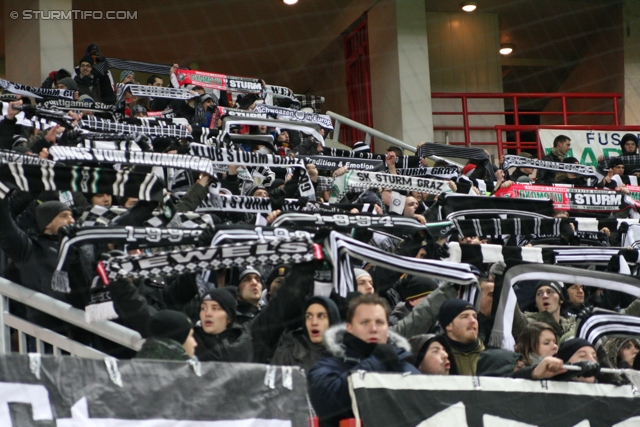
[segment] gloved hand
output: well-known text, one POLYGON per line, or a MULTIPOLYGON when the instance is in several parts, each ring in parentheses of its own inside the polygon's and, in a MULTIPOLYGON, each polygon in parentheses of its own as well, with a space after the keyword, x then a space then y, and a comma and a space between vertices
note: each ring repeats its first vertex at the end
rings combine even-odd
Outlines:
POLYGON ((503 261, 498 261, 500 262, 495 263, 490 267, 489 276, 494 276, 492 277, 503 275, 505 271, 507 266, 506 265, 503 261))
POLYGON ((214 227, 208 226, 203 230, 203 231, 201 235, 198 237, 197 246, 202 247, 206 247, 211 245, 211 242, 216 232, 214 227))
POLYGON ((587 319, 593 312, 593 307, 588 306, 581 310, 577 315, 577 320, 579 320, 581 322, 587 319))
POLYGON ((58 79, 57 78, 57 75, 58 71, 56 70, 52 71, 48 74, 48 77, 54 80, 58 79))
POLYGON ((449 258, 450 255, 448 246, 446 243, 442 245, 436 245, 436 254, 437 258, 442 259, 443 259, 449 258))
POLYGON ((399 360, 398 356, 394 347, 388 344, 377 344, 372 354, 375 357, 383 363, 387 369, 391 369, 397 364, 399 360))
POLYGON ((563 381, 568 381, 574 378, 579 377, 591 377, 597 375, 600 371, 601 365, 598 363, 587 361, 581 361, 574 363, 566 363, 566 365, 573 366, 579 366, 582 370, 578 371, 570 370, 562 374, 553 377, 554 380, 563 381))
POLYGON ((59 229, 59 236, 67 236, 70 238, 74 237, 79 227, 75 223, 73 224, 69 224, 64 226, 59 229))

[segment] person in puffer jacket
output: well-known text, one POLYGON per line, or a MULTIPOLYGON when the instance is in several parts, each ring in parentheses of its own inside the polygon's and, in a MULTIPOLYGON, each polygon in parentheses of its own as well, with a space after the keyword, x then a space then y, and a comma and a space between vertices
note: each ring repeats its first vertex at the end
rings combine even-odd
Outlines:
POLYGON ((348 386, 348 377, 353 371, 384 372, 421 374, 416 368, 405 360, 411 357, 411 347, 406 339, 389 330, 388 317, 390 311, 386 301, 374 294, 366 294, 358 297, 351 301, 347 315, 347 323, 333 327, 326 331, 324 337, 324 344, 328 352, 313 366, 308 374, 309 395, 322 427, 338 426, 341 419, 354 418, 348 386))

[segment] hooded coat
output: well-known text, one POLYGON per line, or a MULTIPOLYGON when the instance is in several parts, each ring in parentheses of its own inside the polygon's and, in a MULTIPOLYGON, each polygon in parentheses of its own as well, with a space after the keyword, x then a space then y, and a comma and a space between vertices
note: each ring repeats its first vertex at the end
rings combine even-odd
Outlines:
MULTIPOLYGON (((324 350, 323 343, 312 343, 309 338, 308 329, 304 326, 298 329, 284 333, 271 361, 272 365, 296 365, 309 372, 312 367, 320 358, 324 350)), ((320 296, 315 296, 306 301, 305 307, 305 312, 308 307, 313 304, 320 304, 324 306, 327 311, 330 326, 337 325, 340 321, 338 309, 334 302, 328 298, 320 296)))
POLYGON ((404 360, 411 356, 411 348, 407 340, 396 333, 389 331, 389 337, 388 342, 396 351, 399 361, 390 369, 374 355, 364 357, 356 351, 347 347, 344 343, 346 328, 345 323, 328 329, 324 335, 324 342, 327 352, 311 369, 308 374, 309 395, 313 406, 319 417, 322 426, 338 426, 341 419, 354 417, 351 407, 351 399, 349 394, 348 377, 354 371, 407 373, 414 374, 421 374, 414 366, 404 360))
POLYGON ((168 338, 148 338, 145 342, 140 350, 135 357, 137 359, 167 360, 180 361, 186 361, 190 359, 190 357, 178 341, 168 338))

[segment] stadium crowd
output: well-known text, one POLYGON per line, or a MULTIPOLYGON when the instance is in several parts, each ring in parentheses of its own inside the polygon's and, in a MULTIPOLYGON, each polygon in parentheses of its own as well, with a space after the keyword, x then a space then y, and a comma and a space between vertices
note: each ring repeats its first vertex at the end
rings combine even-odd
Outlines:
POLYGON ((612 262, 592 263, 579 255, 580 248, 622 248, 621 240, 639 217, 629 188, 640 174, 637 136, 624 135, 621 156, 603 159, 586 173, 569 153, 572 140, 559 134, 552 151, 538 161, 530 152, 500 160, 501 167, 492 166, 484 150, 459 148, 434 160, 428 152, 437 144, 420 143, 414 156, 394 147, 377 154, 360 141, 351 150, 329 147, 330 123, 321 121, 317 102, 278 93, 261 80, 258 93, 182 83, 181 69, 176 63, 165 77, 155 74, 139 85, 132 69, 112 77, 97 46, 91 44, 73 71, 52 71, 41 88, 73 92, 66 101, 44 90, 35 102, 20 91, 5 90, 0 128, 0 218, 0 247, 9 260, 4 276, 17 283, 86 310, 90 320, 110 318, 141 333, 147 340, 137 354, 24 305, 12 304, 11 311, 35 323, 117 357, 297 365, 307 371, 310 399, 323 425, 337 425, 340 419, 352 417, 347 378, 352 371, 396 372, 420 375, 478 375, 624 384, 624 376, 600 373, 600 367, 637 368, 640 342, 631 331, 592 342, 578 336, 578 324, 601 313, 639 316, 637 299, 621 289, 595 286, 587 279, 601 272, 613 282, 624 272, 617 250, 612 262), (622 195, 609 210, 592 210, 540 201, 541 217, 559 226, 555 232, 529 228, 523 198, 498 196, 526 185, 532 193, 537 188, 581 188, 599 194, 622 195), (508 317, 504 310, 510 271, 526 263, 525 251, 542 243, 555 248, 578 248, 570 272, 575 281, 559 280, 540 263, 540 277, 518 282, 513 288, 517 301, 508 317), (207 147, 230 155, 222 162, 214 155, 209 160, 218 167, 207 171, 165 164, 168 158, 204 157, 207 147), (140 177, 134 190, 118 190, 119 182, 100 182, 112 172, 117 179, 140 177), (150 196, 139 188, 153 177, 162 188, 161 198, 150 196), (314 257, 292 257, 295 242, 309 243, 314 257), (219 249, 229 263, 206 263, 207 250, 219 249), (136 165, 131 160, 135 152, 164 155, 136 165), (580 218, 593 218, 599 225, 587 233, 580 229, 580 218), (170 263, 160 256, 167 252, 196 262, 170 263), (96 157, 100 151, 124 151, 129 157, 96 157), (507 221, 521 219, 521 233, 507 230, 507 221), (339 239, 353 246, 348 256, 337 250, 339 239), (88 156, 74 159, 68 155, 75 146, 88 156), (466 221, 476 221, 475 233, 460 227, 466 221), (441 158, 469 159, 465 165, 441 158), (574 364, 582 369, 567 372, 565 364, 574 364), (273 242, 272 246, 255 246, 255 241, 273 242), (503 230, 489 230, 486 221, 503 230), (268 250, 269 258, 255 251, 268 250), (497 260, 486 255, 500 252, 497 260))

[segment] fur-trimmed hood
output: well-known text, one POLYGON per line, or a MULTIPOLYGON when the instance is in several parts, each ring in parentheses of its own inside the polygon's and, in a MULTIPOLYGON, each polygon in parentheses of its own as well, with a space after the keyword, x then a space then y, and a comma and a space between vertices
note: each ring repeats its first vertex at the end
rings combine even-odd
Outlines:
MULTIPOLYGON (((346 323, 342 323, 331 327, 325 331, 324 336, 323 343, 328 352, 333 356, 341 359, 346 356, 346 348, 343 342, 344 336, 346 332, 346 323)), ((389 329, 389 338, 387 343, 407 352, 411 353, 411 347, 407 339, 389 329)))

